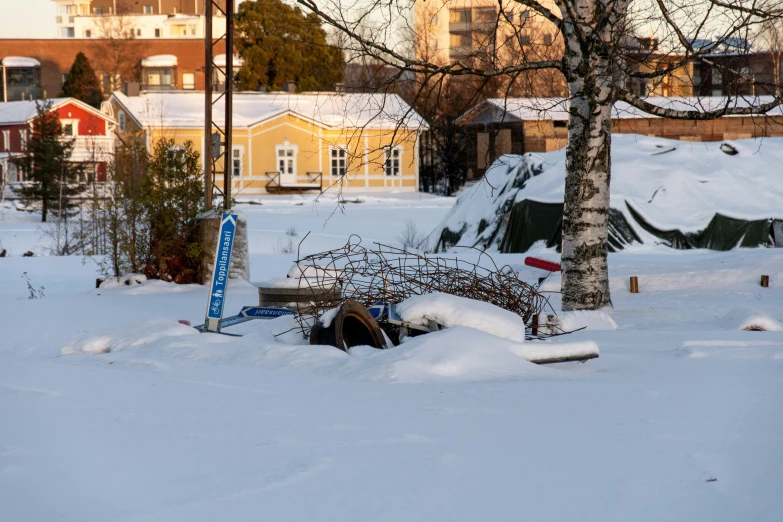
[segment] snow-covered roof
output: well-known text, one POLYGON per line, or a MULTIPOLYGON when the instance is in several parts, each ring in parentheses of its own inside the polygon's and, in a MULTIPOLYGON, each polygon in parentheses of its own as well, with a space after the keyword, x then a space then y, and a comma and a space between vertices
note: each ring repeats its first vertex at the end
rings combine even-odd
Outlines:
MULTIPOLYGON (((483 101, 471 109, 457 120, 461 123, 490 123, 550 120, 561 121, 568 120, 569 115, 568 110, 569 102, 568 98, 494 98, 483 101)), ((646 101, 660 107, 677 110, 697 110, 704 112, 721 108, 727 104, 728 97, 717 96, 713 97, 647 97, 646 101)), ((653 118, 657 117, 634 107, 623 101, 619 101, 613 106, 612 117, 616 119, 653 118)), ((771 102, 775 97, 769 96, 730 98, 729 107, 746 107, 771 102)), ((783 107, 779 106, 766 113, 770 116, 783 116, 783 107)))
POLYGON ((34 58, 15 56, 8 56, 3 58, 0 62, 1 65, 7 67, 40 67, 40 62, 34 58))
POLYGON ((33 119, 37 113, 37 105, 46 101, 52 102, 52 109, 55 109, 64 104, 71 103, 77 105, 81 108, 110 121, 114 122, 113 118, 78 100, 73 98, 54 98, 46 100, 31 101, 29 100, 0 103, 0 125, 24 124, 33 119))
MULTIPOLYGON (((27 122, 36 116, 37 112, 37 104, 43 101, 34 101, 26 100, 24 101, 16 101, 0 103, 0 125, 18 124, 22 124, 27 122)), ((69 98, 56 98, 51 100, 53 108, 69 100, 69 98)))
POLYGON ((167 54, 163 55, 156 55, 145 58, 141 62, 141 67, 172 67, 177 66, 177 57, 174 55, 167 54))
MULTIPOLYGON (((369 94, 322 92, 297 94, 276 93, 239 92, 233 95, 233 128, 248 128, 267 120, 287 113, 291 113, 327 127, 342 128, 393 129, 398 128, 425 129, 428 125, 408 104, 395 94, 369 94)), ((128 96, 116 90, 112 96, 142 127, 165 128, 204 128, 204 93, 196 91, 176 91, 144 92, 137 96, 128 96)), ((212 116, 220 122, 223 118, 223 103, 217 103, 212 116)))
POLYGON ((188 14, 184 14, 180 13, 178 14, 173 14, 169 15, 165 21, 165 23, 172 23, 185 21, 192 20, 198 20, 202 18, 202 15, 188 14))
MULTIPOLYGON (((213 63, 218 66, 224 67, 226 64, 226 54, 225 53, 221 54, 213 56, 213 63)), ((233 66, 241 66, 243 63, 243 59, 234 53, 233 58, 233 66)))

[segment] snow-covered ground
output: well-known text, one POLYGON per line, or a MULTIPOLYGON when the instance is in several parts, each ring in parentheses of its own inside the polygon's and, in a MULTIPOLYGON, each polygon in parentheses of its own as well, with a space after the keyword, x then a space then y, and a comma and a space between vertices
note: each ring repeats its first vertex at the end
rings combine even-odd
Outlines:
MULTIPOLYGON (((207 288, 154 282, 128 287, 94 290, 96 266, 79 258, 20 257, 25 250, 46 251, 34 216, 6 210, 0 213, 0 241, 12 256, 0 259, 0 521, 255 521, 259 520, 442 521, 548 520, 557 521, 778 521, 783 519, 783 445, 783 331, 741 331, 751 323, 778 330, 783 319, 783 250, 760 249, 725 252, 675 251, 645 246, 609 256, 614 311, 564 317, 569 327, 589 326, 557 342, 598 343, 599 360, 536 367, 517 354, 513 343, 463 326, 424 336, 389 351, 356 348, 350 353, 299 344, 289 318, 247 323, 233 329, 245 337, 199 334, 176 319, 202 322, 207 288), (628 276, 639 276, 641 294, 629 294, 628 276), (42 298, 30 299, 24 272, 35 289, 44 287, 42 298), (770 275, 770 289, 758 286, 760 274, 770 275)), ((425 234, 444 218, 454 200, 414 194, 363 196, 327 221, 335 201, 314 205, 306 198, 265 198, 260 205, 241 205, 249 220, 252 280, 259 281, 284 276, 296 254, 283 253, 289 227, 297 228, 296 244, 309 231, 302 254, 341 245, 351 233, 393 244, 410 218, 425 234)), ((258 301, 254 286, 236 283, 228 293, 227 313, 258 301)), ((524 255, 495 255, 495 260, 522 269, 523 277, 534 280, 542 273, 523 266, 524 255)), ((555 275, 543 284, 546 291, 560 288, 555 275)))

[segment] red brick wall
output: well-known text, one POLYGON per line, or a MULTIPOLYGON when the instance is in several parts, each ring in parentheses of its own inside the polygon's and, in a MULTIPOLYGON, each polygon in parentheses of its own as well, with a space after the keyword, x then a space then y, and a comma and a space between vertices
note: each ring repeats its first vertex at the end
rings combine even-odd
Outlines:
MULTIPOLYGON (((34 58, 41 62, 42 87, 45 92, 44 97, 50 98, 59 96, 62 85, 62 75, 69 72, 78 52, 83 52, 96 70, 99 80, 103 73, 109 73, 96 65, 103 62, 107 53, 106 43, 98 39, 0 39, 0 59, 7 56, 22 56, 34 58)), ((134 65, 138 65, 144 57, 163 54, 173 54, 178 58, 177 75, 177 87, 182 89, 182 74, 193 73, 195 77, 195 85, 197 90, 205 89, 204 66, 204 42, 199 39, 139 39, 129 41, 134 47, 134 65)), ((225 44, 216 44, 213 53, 218 54, 225 52, 225 44)))
MULTIPOLYGON (((91 10, 96 7, 103 7, 105 13, 109 13, 109 8, 116 4, 118 12, 126 12, 140 14, 144 13, 143 7, 146 5, 152 6, 152 14, 170 14, 174 13, 195 14, 201 14, 204 10, 204 0, 161 0, 159 3, 158 0, 93 0, 91 4, 91 10)), ((225 2, 221 1, 219 5, 224 6, 225 2)))

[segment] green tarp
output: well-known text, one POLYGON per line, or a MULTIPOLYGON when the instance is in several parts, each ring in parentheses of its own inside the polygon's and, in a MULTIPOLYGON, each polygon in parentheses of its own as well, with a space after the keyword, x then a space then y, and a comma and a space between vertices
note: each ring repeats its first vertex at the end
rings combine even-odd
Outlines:
MULTIPOLYGON (((705 229, 697 232, 683 232, 677 229, 665 230, 659 229, 648 222, 632 207, 626 203, 629 220, 622 211, 612 208, 609 215, 609 252, 621 250, 627 245, 642 242, 635 229, 637 227, 660 239, 659 243, 677 249, 705 248, 715 250, 729 250, 736 247, 756 247, 769 245, 774 219, 750 220, 736 219, 716 213, 705 229)), ((500 248, 502 253, 524 253, 537 241, 544 241, 548 248, 555 247, 560 252, 563 203, 544 203, 531 200, 523 200, 514 204, 509 215, 508 222, 500 248)))

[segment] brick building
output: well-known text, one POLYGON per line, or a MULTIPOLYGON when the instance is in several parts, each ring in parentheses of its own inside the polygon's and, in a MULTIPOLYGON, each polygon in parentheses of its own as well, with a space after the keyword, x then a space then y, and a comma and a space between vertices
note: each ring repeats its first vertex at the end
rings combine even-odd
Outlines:
MULTIPOLYGON (((563 98, 509 98, 486 100, 478 104, 456 121, 469 136, 469 148, 467 166, 468 179, 480 178, 495 159, 504 154, 521 154, 529 152, 546 152, 566 147, 568 134, 568 100, 563 98)), ((729 116, 707 121, 676 120, 649 115, 623 102, 616 102, 612 114, 612 132, 619 134, 635 134, 694 142, 783 136, 783 107, 777 107, 765 115, 729 116)), ((652 104, 677 110, 707 110, 724 106, 727 102, 727 98, 715 96, 702 98, 686 97, 670 97, 646 98, 652 104)), ((756 98, 732 99, 731 105, 762 104, 773 100, 769 95, 756 98)))
MULTIPOLYGON (((11 66, 3 66, 5 82, 0 81, 0 101, 17 101, 22 95, 26 99, 45 98, 58 96, 77 54, 83 51, 97 73, 105 97, 128 81, 136 81, 149 90, 201 90, 205 89, 204 66, 204 42, 198 39, 124 39, 120 40, 90 39, 0 39, 0 61, 7 61, 11 66), (7 80, 12 77, 20 80, 12 85, 7 80), (114 61, 113 56, 120 56, 120 60, 114 61), (22 63, 25 68, 13 67, 22 63), (21 62, 18 58, 25 58, 28 62, 21 62)), ((225 46, 222 42, 214 46, 215 53, 223 52, 225 46)))

